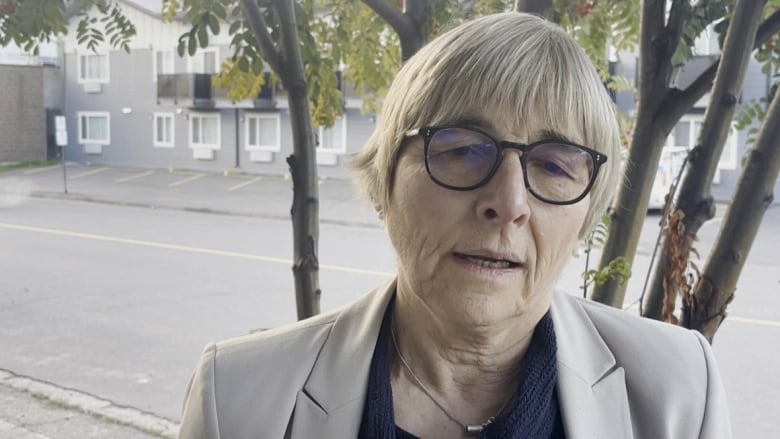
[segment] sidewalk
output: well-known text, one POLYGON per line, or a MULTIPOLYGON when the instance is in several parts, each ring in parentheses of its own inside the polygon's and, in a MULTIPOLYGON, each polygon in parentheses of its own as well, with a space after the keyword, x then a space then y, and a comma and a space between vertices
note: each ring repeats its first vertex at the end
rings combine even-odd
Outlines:
MULTIPOLYGON (((67 195, 65 189, 62 167, 58 165, 48 167, 0 173, 0 206, 14 204, 14 198, 29 196, 75 200, 153 208, 163 208, 213 213, 274 218, 289 220, 292 200, 292 181, 282 176, 254 175, 229 172, 218 173, 192 170, 124 168, 105 166, 86 166, 79 164, 67 164, 67 195)), ((359 197, 356 189, 350 180, 321 179, 318 186, 319 192, 320 222, 327 224, 341 224, 354 226, 377 227, 381 226, 369 202, 359 197)))
POLYGON ((176 438, 177 427, 174 423, 130 408, 120 407, 96 397, 17 375, 0 369, 0 439, 140 439, 176 438))

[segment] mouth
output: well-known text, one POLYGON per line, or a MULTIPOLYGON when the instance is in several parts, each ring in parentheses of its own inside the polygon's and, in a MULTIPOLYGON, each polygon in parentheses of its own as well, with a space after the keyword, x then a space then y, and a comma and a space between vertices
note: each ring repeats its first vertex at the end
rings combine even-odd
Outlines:
POLYGON ((521 268, 523 264, 514 260, 506 258, 496 258, 480 255, 467 254, 455 252, 454 255, 458 258, 472 263, 478 266, 491 269, 510 269, 521 268))

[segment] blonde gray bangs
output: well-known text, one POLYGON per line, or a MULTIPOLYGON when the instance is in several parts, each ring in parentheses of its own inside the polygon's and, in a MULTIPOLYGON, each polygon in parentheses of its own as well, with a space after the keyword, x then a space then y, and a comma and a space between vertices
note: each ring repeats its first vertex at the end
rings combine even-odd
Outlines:
POLYGON ((605 212, 615 188, 614 182, 619 164, 619 134, 613 106, 595 69, 574 40, 557 27, 537 17, 518 13, 503 13, 477 19, 444 34, 423 48, 402 68, 390 88, 374 133, 353 163, 359 186, 379 210, 389 203, 396 161, 407 130, 424 126, 444 125, 468 119, 492 120, 514 114, 516 126, 523 127, 532 117, 546 126, 525 128, 529 130, 549 129, 567 134, 564 127, 573 127, 582 137, 573 139, 583 145, 607 154, 610 159, 601 170, 592 192, 590 210, 580 233, 583 237, 605 212))

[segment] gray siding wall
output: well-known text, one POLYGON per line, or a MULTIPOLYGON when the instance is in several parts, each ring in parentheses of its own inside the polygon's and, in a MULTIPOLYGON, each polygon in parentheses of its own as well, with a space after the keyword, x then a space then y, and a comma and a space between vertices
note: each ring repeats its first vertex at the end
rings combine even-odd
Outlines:
POLYGON ((44 85, 43 69, 39 66, 24 66, 0 65, 0 162, 21 162, 46 160, 46 133, 44 99, 43 95, 44 85))
MULTIPOLYGON (((68 158, 73 161, 121 166, 157 168, 176 168, 213 171, 239 170, 250 173, 273 175, 282 175, 288 172, 286 157, 293 152, 293 144, 289 111, 284 108, 263 111, 280 114, 280 151, 272 153, 272 160, 268 162, 252 162, 246 147, 246 115, 255 114, 262 111, 228 106, 211 110, 197 110, 168 101, 157 101, 157 87, 153 73, 153 50, 134 50, 129 54, 119 51, 111 51, 109 60, 110 82, 102 84, 100 93, 87 93, 78 81, 77 55, 72 53, 65 56, 65 94, 68 125, 68 158), (212 160, 196 160, 189 145, 190 116, 201 113, 220 114, 220 148, 216 151, 212 160), (101 154, 87 154, 78 142, 78 113, 85 111, 100 111, 110 113, 110 145, 103 146, 101 154), (174 148, 163 148, 154 146, 154 112, 174 113, 174 148)), ((346 156, 360 149, 373 129, 373 120, 356 109, 347 109, 346 114, 347 122, 347 154, 337 154, 336 163, 319 166, 319 176, 332 178, 350 178, 346 156)), ((186 60, 175 56, 175 72, 186 72, 186 60)), ((230 55, 226 48, 221 48, 220 57, 230 55)))

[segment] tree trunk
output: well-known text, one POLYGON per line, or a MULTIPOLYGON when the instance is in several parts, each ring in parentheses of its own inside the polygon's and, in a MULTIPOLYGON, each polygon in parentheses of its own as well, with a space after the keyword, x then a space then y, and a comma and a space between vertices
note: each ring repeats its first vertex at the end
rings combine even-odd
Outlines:
MULTIPOLYGON (((665 1, 643 1, 640 28, 640 48, 638 90, 638 112, 628 160, 625 166, 623 183, 618 190, 617 201, 612 212, 610 232, 601 255, 600 268, 606 267, 612 260, 622 256, 632 265, 635 252, 650 196, 651 187, 644 182, 653 182, 665 139, 676 121, 666 104, 665 99, 669 91, 668 85, 671 74, 671 56, 673 52, 664 25, 665 1)), ((622 307, 626 289, 616 280, 594 287, 590 299, 616 307, 622 307)))
POLYGON ((313 128, 309 103, 308 87, 301 55, 297 28, 293 5, 293 0, 275 0, 272 4, 277 13, 280 23, 282 47, 280 77, 284 86, 288 90, 289 108, 292 127, 294 151, 287 159, 293 181, 293 201, 291 211, 293 226, 294 263, 293 267, 298 319, 304 319, 319 313, 321 292, 319 286, 318 239, 319 235, 318 196, 317 171, 313 128))
POLYGON ((418 51, 422 48, 426 41, 427 28, 431 10, 431 0, 406 0, 404 3, 404 14, 409 20, 410 25, 405 32, 399 34, 401 45, 401 51, 402 61, 405 62, 418 51))
POLYGON ((652 283, 643 307, 643 316, 671 322, 675 319, 672 314, 678 296, 687 297, 689 287, 684 275, 696 234, 703 223, 713 218, 715 213, 714 202, 710 189, 726 139, 729 134, 738 96, 741 89, 764 4, 767 0, 739 0, 731 19, 716 77, 711 98, 696 147, 688 153, 687 169, 680 187, 679 196, 673 216, 680 219, 680 227, 668 230, 663 239, 663 251, 655 267, 652 283))
POLYGON ((714 249, 694 290, 691 305, 683 305, 683 326, 699 330, 711 343, 717 329, 726 316, 726 307, 733 297, 738 279, 758 230, 765 211, 772 202, 774 186, 780 171, 780 93, 776 93, 772 101, 758 137, 755 148, 750 152, 747 163, 738 183, 732 202, 721 228, 714 249))

